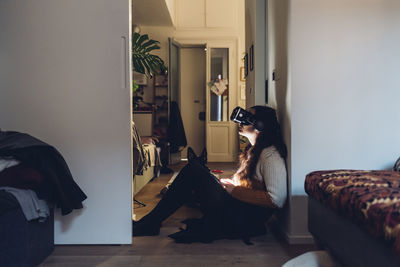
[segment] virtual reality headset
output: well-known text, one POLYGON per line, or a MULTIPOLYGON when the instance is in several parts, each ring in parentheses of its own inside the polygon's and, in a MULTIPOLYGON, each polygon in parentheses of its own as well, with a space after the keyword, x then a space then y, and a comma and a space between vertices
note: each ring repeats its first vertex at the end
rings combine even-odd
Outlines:
POLYGON ((258 131, 262 131, 264 128, 264 126, 262 122, 256 120, 253 114, 245 110, 240 107, 236 107, 233 111, 230 117, 230 119, 236 123, 238 123, 244 125, 253 125, 258 131))

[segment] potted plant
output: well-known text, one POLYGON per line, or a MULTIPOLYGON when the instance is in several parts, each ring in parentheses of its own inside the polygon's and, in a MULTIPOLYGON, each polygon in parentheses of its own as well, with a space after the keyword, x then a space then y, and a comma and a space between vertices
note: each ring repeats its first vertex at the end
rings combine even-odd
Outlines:
POLYGON ((159 56, 150 53, 151 51, 160 49, 159 42, 155 40, 149 38, 147 34, 140 35, 139 33, 134 33, 132 41, 132 60, 134 72, 135 71, 139 73, 144 74, 151 78, 155 74, 164 74, 167 68, 165 67, 164 62, 159 56))
MULTIPOLYGON (((149 38, 147 34, 142 35, 135 32, 132 39, 132 62, 134 71, 145 75, 148 77, 152 78, 154 74, 165 74, 167 69, 165 66, 164 61, 158 56, 150 53, 154 50, 160 49, 159 42, 155 40, 149 38)), ((134 79, 133 81, 132 92, 135 93, 139 86, 134 79)), ((139 98, 134 98, 133 103, 135 107, 138 105, 137 100, 139 98)))

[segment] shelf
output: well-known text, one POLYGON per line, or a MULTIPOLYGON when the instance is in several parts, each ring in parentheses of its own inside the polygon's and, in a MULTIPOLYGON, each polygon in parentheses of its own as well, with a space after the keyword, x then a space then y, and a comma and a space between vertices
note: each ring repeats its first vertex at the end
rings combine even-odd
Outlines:
POLYGON ((160 140, 167 140, 168 122, 168 106, 169 108, 168 101, 169 100, 168 93, 168 82, 165 76, 156 76, 153 80, 153 103, 155 107, 153 121, 153 133, 160 136, 159 137, 160 140), (160 121, 161 118, 161 123, 160 121))

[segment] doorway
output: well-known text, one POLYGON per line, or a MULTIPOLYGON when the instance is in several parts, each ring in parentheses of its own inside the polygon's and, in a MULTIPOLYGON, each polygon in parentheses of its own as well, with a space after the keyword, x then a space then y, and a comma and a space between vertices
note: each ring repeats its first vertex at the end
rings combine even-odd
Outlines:
POLYGON ((206 100, 205 92, 206 86, 206 50, 204 45, 200 45, 192 46, 189 45, 181 47, 180 66, 181 66, 180 79, 180 97, 181 113, 187 140, 187 147, 182 152, 182 159, 187 159, 187 148, 190 147, 199 155, 205 146, 205 122, 206 100))
MULTIPOLYGON (((231 39, 227 38, 226 40, 190 39, 179 39, 174 42, 179 44, 179 50, 193 48, 203 52, 201 61, 195 58, 189 61, 188 66, 190 69, 189 77, 192 73, 200 73, 194 82, 194 87, 202 85, 203 90, 199 89, 195 92, 203 94, 204 102, 197 98, 187 99, 187 96, 179 96, 180 102, 185 101, 187 105, 192 106, 192 123, 196 123, 197 127, 204 125, 204 137, 200 140, 205 140, 205 144, 200 147, 200 149, 195 149, 195 153, 200 153, 205 146, 207 149, 208 160, 211 162, 234 162, 237 158, 238 146, 237 129, 237 125, 229 120, 229 113, 237 104, 237 85, 235 81, 237 77, 233 65, 236 60, 237 45, 235 39, 231 39), (195 105, 204 113, 196 112, 195 105)), ((182 79, 180 76, 178 90, 180 95, 188 89, 181 88, 182 79)), ((186 70, 186 67, 180 66, 180 74, 186 70)), ((186 157, 185 150, 178 156, 186 157)), ((181 106, 180 107, 182 114, 187 115, 181 106)), ((186 133, 187 137, 193 133, 186 133)), ((182 59, 177 62, 182 63, 182 59)), ((170 77, 174 76, 170 72, 170 77)), ((171 91, 171 96, 175 93, 171 91)), ((189 142, 187 146, 192 146, 189 142)), ((184 130, 187 132, 186 125, 184 130)))

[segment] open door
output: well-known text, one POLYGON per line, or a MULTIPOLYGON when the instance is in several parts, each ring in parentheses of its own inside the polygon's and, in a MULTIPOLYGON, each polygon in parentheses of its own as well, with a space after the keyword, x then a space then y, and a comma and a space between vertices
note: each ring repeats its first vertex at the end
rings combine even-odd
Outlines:
MULTIPOLYGON (((232 162, 237 159, 238 151, 238 140, 237 125, 229 120, 230 114, 237 104, 237 70, 233 67, 236 60, 236 44, 234 40, 228 40, 224 41, 211 41, 206 43, 206 71, 204 87, 206 100, 205 121, 205 139, 209 162, 232 162), (224 90, 223 82, 226 85, 224 90)), ((170 100, 177 101, 181 111, 182 101, 188 102, 188 99, 182 99, 180 70, 181 54, 181 45, 170 39, 169 44, 170 51, 169 72, 170 100)), ((185 47, 193 43, 198 44, 193 41, 183 41, 185 47)), ((197 99, 192 103, 198 105, 203 102, 197 99)), ((200 44, 205 45, 202 41, 200 44)), ((199 153, 202 151, 194 151, 199 153)))
POLYGON ((236 47, 234 43, 229 41, 222 42, 211 42, 207 43, 206 97, 206 144, 208 155, 208 160, 212 162, 231 162, 236 160, 237 156, 238 146, 237 127, 234 123, 230 121, 230 114, 235 107, 237 102, 237 84, 236 73, 234 70, 235 51, 236 47))
MULTIPOLYGON (((205 147, 205 120, 206 102, 205 98, 206 78, 206 57, 205 44, 201 45, 183 45, 181 49, 181 58, 180 62, 181 66, 181 75, 180 79, 181 83, 181 114, 185 130, 187 142, 187 147, 190 147, 199 155, 205 147)), ((182 150, 182 158, 187 158, 187 148, 182 150)))
MULTIPOLYGON (((181 100, 180 71, 180 65, 181 45, 175 41, 169 38, 169 53, 168 84, 169 97, 168 118, 168 122, 171 126, 170 116, 171 118, 171 106, 172 102, 176 102, 180 111, 181 107, 181 100)), ((169 156, 169 164, 179 163, 181 160, 180 144, 174 143, 170 139, 169 156)), ((178 135, 181 137, 175 140, 179 142, 183 140, 183 135, 178 135)), ((171 133, 169 132, 168 134, 171 139, 171 133)))
POLYGON ((181 45, 177 42, 169 38, 169 67, 168 71, 169 83, 169 97, 170 101, 174 101, 177 102, 179 107, 180 107, 180 89, 181 91, 180 84, 180 61, 181 45))

